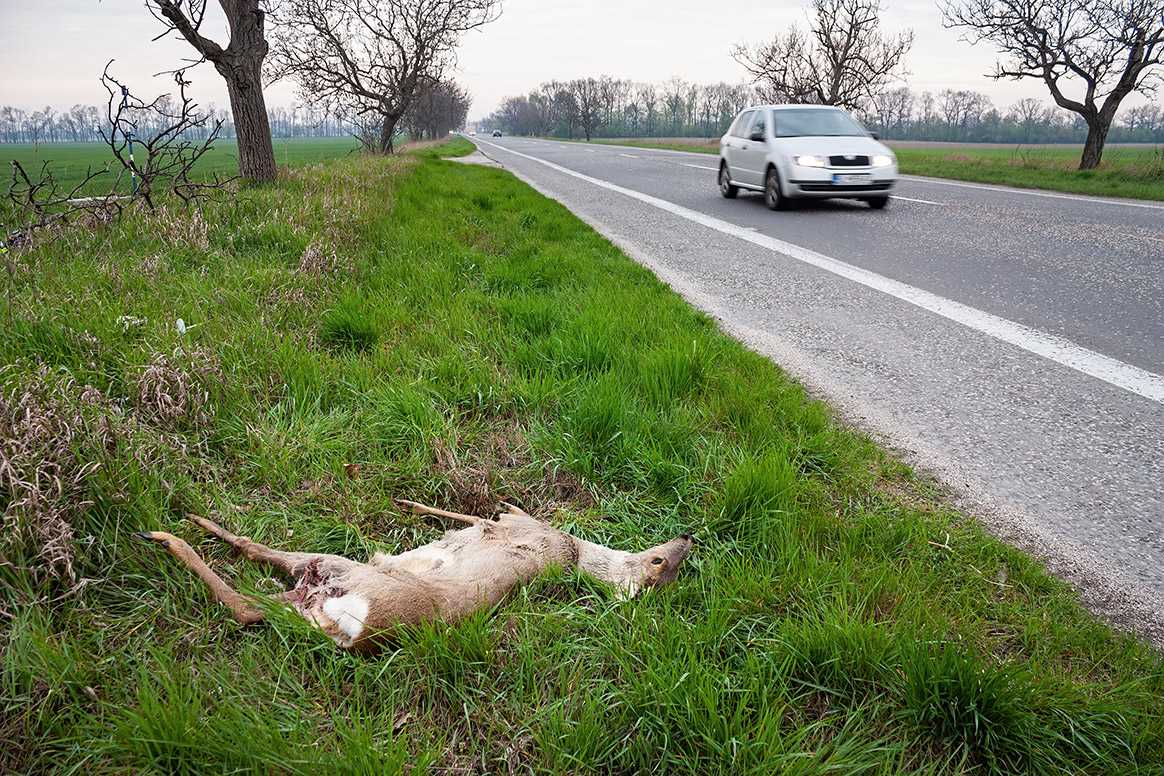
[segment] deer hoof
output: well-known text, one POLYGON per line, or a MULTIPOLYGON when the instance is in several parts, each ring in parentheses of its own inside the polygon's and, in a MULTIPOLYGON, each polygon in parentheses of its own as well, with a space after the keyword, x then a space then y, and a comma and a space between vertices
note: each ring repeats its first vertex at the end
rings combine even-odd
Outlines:
POLYGON ((133 534, 147 541, 159 544, 165 548, 169 548, 170 544, 171 535, 159 532, 141 531, 133 534))

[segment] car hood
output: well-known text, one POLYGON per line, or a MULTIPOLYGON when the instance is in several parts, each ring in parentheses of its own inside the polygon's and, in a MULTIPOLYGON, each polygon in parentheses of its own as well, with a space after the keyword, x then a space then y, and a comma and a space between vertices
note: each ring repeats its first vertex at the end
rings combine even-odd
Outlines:
POLYGON ((790 156, 803 155, 868 155, 893 153, 885 146, 870 137, 846 136, 802 136, 797 137, 776 138, 769 142, 773 148, 790 156))

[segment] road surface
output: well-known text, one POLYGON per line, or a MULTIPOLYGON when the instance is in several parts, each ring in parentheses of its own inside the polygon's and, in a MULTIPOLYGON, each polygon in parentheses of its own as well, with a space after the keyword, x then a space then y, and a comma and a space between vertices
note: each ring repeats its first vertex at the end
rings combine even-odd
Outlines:
POLYGON ((581 217, 754 349, 769 356, 854 422, 903 452, 907 460, 950 485, 956 502, 1078 587, 1087 605, 1116 624, 1164 645, 1164 267, 1164 203, 1096 198, 904 176, 885 211, 844 199, 812 203, 784 212, 768 212, 757 193, 725 201, 715 187, 716 156, 515 138, 475 138, 479 150, 581 217))

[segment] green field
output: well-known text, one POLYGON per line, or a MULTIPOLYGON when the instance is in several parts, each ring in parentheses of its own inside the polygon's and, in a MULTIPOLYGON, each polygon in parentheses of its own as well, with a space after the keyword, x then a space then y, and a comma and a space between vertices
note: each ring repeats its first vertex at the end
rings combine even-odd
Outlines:
POLYGON ((462 141, 390 158, 354 157, 289 170, 237 202, 131 211, 116 224, 69 224, 5 255, 0 334, 0 772, 48 774, 834 774, 1161 774, 1164 754, 1164 656, 1086 615, 1070 588, 945 504, 941 489, 835 418, 776 365, 749 351, 573 215, 502 170, 445 161, 472 148, 462 141), (231 584, 256 595, 273 591, 269 571, 204 538, 183 517, 202 513, 275 548, 363 556, 415 548, 451 527, 396 510, 395 496, 468 512, 505 498, 588 540, 635 551, 688 531, 699 537, 675 584, 628 602, 577 572, 551 572, 499 607, 456 626, 411 630, 379 657, 358 658, 286 613, 249 628, 236 625, 190 572, 133 532, 160 529, 186 537, 231 584))
MULTIPOLYGON (((13 144, 0 144, 0 157, 7 177, 3 190, 7 190, 11 177, 10 161, 17 160, 31 176, 40 172, 42 164, 47 162, 51 171, 63 184, 82 181, 87 170, 98 170, 108 163, 117 164, 108 146, 102 143, 17 143, 13 144)), ((281 166, 301 166, 337 158, 359 150, 357 141, 350 137, 274 139, 274 148, 277 164, 281 166)), ((202 175, 229 177, 238 174, 237 155, 237 143, 233 140, 218 140, 201 160, 197 169, 202 175)), ((95 194, 101 191, 102 182, 95 182, 84 193, 95 194)), ((132 184, 127 177, 121 186, 123 193, 132 192, 132 184)), ((144 164, 139 147, 134 162, 144 164)), ((110 184, 103 184, 107 193, 110 184)))
POLYGON ((1158 147, 1113 147, 1105 150, 1101 168, 1083 171, 1078 169, 1081 150, 1077 148, 1027 146, 1017 147, 1008 146, 995 148, 895 148, 902 173, 1090 195, 1164 201, 1164 150, 1158 147))

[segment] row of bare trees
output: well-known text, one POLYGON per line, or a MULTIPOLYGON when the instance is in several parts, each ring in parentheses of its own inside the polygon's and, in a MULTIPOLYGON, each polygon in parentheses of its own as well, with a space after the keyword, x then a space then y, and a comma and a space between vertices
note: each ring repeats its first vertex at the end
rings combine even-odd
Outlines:
MULTIPOLYGON (((58 111, 50 106, 32 112, 11 106, 0 106, 0 143, 79 142, 101 141, 106 122, 105 107, 77 104, 67 111, 58 111)), ((402 128, 411 138, 437 137, 464 125, 471 99, 467 92, 454 82, 443 82, 435 89, 418 99, 404 118, 402 128)), ((267 109, 272 138, 321 137, 339 137, 352 135, 358 130, 344 115, 332 113, 318 107, 293 103, 290 107, 278 106, 267 109)), ((198 112, 208 120, 205 126, 187 128, 184 138, 204 140, 213 127, 219 127, 218 138, 235 138, 235 129, 229 111, 222 111, 212 103, 198 112)), ((157 115, 144 115, 139 125, 143 137, 153 135, 162 129, 165 122, 157 115)), ((172 95, 163 95, 160 99, 162 106, 173 105, 172 95)))
POLYGON ((230 0, 217 0, 228 21, 229 38, 224 46, 204 33, 208 0, 149 0, 146 5, 165 26, 163 35, 174 33, 185 39, 203 60, 211 63, 227 84, 242 176, 252 180, 270 180, 276 175, 270 121, 263 94, 263 77, 292 78, 299 86, 302 99, 359 128, 359 136, 369 150, 391 153, 397 131, 411 110, 423 115, 417 123, 437 127, 434 111, 441 106, 454 106, 468 99, 446 78, 455 62, 455 49, 462 35, 495 19, 500 14, 500 0, 230 0))
MULTIPOLYGON (((1000 143, 1079 143, 1085 141, 1088 133, 1087 123, 1081 116, 1034 98, 1022 98, 1001 111, 987 95, 976 91, 947 89, 935 94, 928 92, 915 93, 907 87, 900 87, 881 94, 874 103, 859 110, 858 115, 883 138, 938 141, 966 141, 1000 143)), ((1109 133, 1109 139, 1118 142, 1164 143, 1164 109, 1151 103, 1126 107, 1117 117, 1109 133)))
POLYGON ((743 107, 756 101, 758 92, 750 85, 721 83, 706 85, 692 84, 676 76, 659 85, 615 79, 605 75, 598 78, 584 78, 561 82, 545 82, 529 94, 505 98, 495 113, 483 120, 486 127, 496 126, 511 134, 573 136, 577 134, 589 139, 595 136, 631 136, 710 137, 722 133, 725 124, 743 107))
MULTIPOLYGON (((716 137, 723 134, 741 108, 772 99, 764 90, 748 84, 691 84, 676 77, 658 85, 604 77, 545 83, 529 94, 504 98, 497 111, 481 121, 486 129, 498 128, 509 134, 568 137, 716 137)), ((945 89, 937 93, 916 92, 905 86, 887 90, 854 111, 869 127, 886 139, 1012 143, 1082 143, 1089 129, 1081 117, 1044 101, 1028 97, 1002 109, 987 95, 977 91, 945 89)), ((1164 143, 1164 107, 1150 103, 1127 107, 1117 116, 1108 138, 1116 142, 1164 143)))

